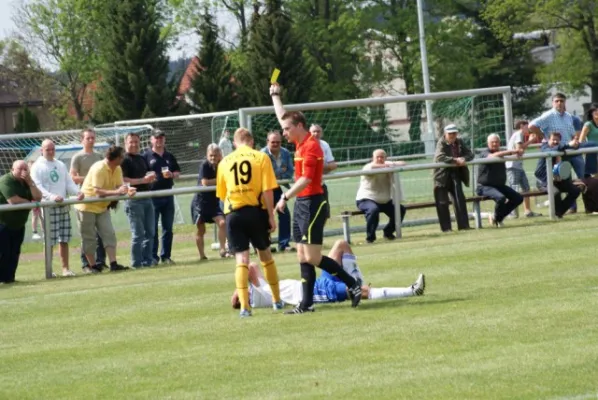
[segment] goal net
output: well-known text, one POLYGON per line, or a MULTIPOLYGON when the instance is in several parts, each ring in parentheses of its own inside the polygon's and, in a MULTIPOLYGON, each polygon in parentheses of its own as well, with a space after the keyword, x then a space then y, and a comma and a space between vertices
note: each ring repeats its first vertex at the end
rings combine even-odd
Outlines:
MULTIPOLYGON (((237 110, 228 112, 221 112, 172 117, 125 121, 118 121, 113 124, 117 127, 136 126, 142 124, 150 124, 153 128, 162 130, 166 136, 166 147, 176 158, 180 166, 182 175, 193 175, 197 176, 200 162, 205 159, 207 146, 211 143, 218 143, 223 133, 228 130, 232 133, 239 126, 237 110)), ((149 141, 141 144, 150 147, 149 141)))
MULTIPOLYGON (((319 124, 323 129, 323 139, 329 143, 340 171, 358 169, 371 160, 374 149, 383 149, 391 159, 401 159, 410 164, 432 162, 436 142, 448 124, 457 124, 461 137, 473 148, 484 148, 488 134, 497 133, 506 145, 507 127, 512 124, 507 120, 510 115, 510 88, 492 88, 467 91, 436 93, 427 95, 413 95, 284 106, 288 110, 304 111, 308 124, 319 124), (427 123, 425 100, 432 101, 432 124, 427 123), (434 131, 429 135, 430 125, 434 131)), ((265 145, 268 132, 281 130, 272 107, 241 109, 242 120, 252 131, 256 140, 256 147, 265 145)), ((409 172, 401 174, 401 184, 404 202, 414 202, 433 201, 433 183, 430 170, 409 172)), ((339 215, 342 210, 355 210, 355 199, 360 177, 330 180, 328 183, 332 216, 339 215)), ((433 208, 422 212, 427 215, 434 214, 433 208)), ((285 144, 290 151, 294 150, 293 145, 285 144)), ((333 218, 328 226, 334 225, 337 220, 333 218)))

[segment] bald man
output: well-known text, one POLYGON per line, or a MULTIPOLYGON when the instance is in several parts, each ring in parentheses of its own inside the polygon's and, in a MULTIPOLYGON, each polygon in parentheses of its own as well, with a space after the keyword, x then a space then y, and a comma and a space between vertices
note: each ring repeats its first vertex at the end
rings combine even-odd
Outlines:
MULTIPOLYGON (((69 194, 75 195, 78 200, 82 200, 84 196, 72 178, 66 166, 62 161, 55 159, 56 148, 54 143, 51 139, 47 139, 42 142, 41 149, 42 157, 39 157, 32 166, 31 173, 32 178, 36 185, 41 191, 44 201, 50 201, 59 204, 67 198, 69 194)), ((47 209, 49 215, 44 215, 44 218, 50 218, 50 232, 44 233, 50 237, 52 247, 59 243, 59 251, 62 264, 62 275, 66 277, 75 276, 74 272, 70 270, 69 263, 69 243, 72 237, 70 206, 58 206, 47 209)))
MULTIPOLYGON (((25 233, 25 228, 30 210, 24 210, 5 212, 0 212, 0 283, 6 284, 10 284, 14 282, 22 245, 25 233)), ((0 205, 4 205, 9 204, 13 205, 41 201, 42 195, 40 191, 30 177, 29 168, 26 161, 18 160, 13 163, 12 171, 0 177, 0 205)))
MULTIPOLYGON (((366 242, 373 243, 376 239, 376 232, 379 222, 379 216, 381 212, 385 214, 389 217, 389 223, 383 228, 384 237, 389 240, 395 240, 395 210, 392 198, 392 194, 393 178, 391 173, 386 174, 366 175, 360 177, 360 185, 357 193, 356 200, 357 207, 365 213, 366 223, 366 242)), ((378 149, 373 152, 372 161, 364 166, 363 170, 368 170, 406 165, 404 161, 387 161, 387 156, 385 150, 378 149)), ((401 222, 406 214, 406 208, 399 204, 401 211, 401 222)))

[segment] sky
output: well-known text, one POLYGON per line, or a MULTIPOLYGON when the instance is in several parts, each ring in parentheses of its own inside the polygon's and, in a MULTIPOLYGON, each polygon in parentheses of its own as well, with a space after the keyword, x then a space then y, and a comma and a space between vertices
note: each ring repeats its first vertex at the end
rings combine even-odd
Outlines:
MULTIPOLYGON (((15 27, 12 21, 13 10, 16 6, 19 0, 0 0, 0 39, 8 37, 15 27)), ((180 39, 178 46, 169 51, 169 58, 174 59, 185 56, 186 57, 190 57, 194 55, 197 49, 198 42, 197 37, 188 35, 186 35, 180 39)), ((225 22, 229 28, 228 30, 230 34, 230 27, 235 25, 234 19, 229 15, 224 13, 221 9, 217 14, 217 20, 220 22, 225 22)))

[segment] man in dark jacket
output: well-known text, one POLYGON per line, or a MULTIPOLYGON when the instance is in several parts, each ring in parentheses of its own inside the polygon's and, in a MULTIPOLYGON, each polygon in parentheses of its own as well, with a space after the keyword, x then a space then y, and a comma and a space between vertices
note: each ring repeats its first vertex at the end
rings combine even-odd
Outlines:
POLYGON ((462 188, 462 183, 469 187, 469 170, 465 165, 466 161, 471 161, 474 157, 473 153, 465 144, 462 139, 457 138, 458 128, 452 124, 445 127, 444 132, 444 136, 438 141, 434 158, 434 162, 439 163, 455 164, 460 167, 435 168, 433 172, 434 178, 434 195, 440 226, 443 232, 452 231, 449 206, 449 195, 453 203, 458 230, 469 229, 469 222, 465 198, 462 188))
MULTIPOLYGON (((555 194, 555 212, 557 217, 562 218, 566 211, 574 205, 578 196, 580 195, 580 190, 574 185, 570 176, 564 177, 554 175, 553 184, 557 190, 555 194), (566 193, 566 197, 562 200, 561 193, 566 193)), ((552 164, 556 166, 562 163, 568 163, 572 156, 567 156, 566 150, 579 148, 579 141, 575 138, 567 144, 561 144, 561 134, 557 132, 552 132, 549 137, 548 142, 542 144, 541 150, 544 152, 558 151, 566 154, 562 157, 558 156, 552 158, 552 164)), ((538 160, 535 172, 538 188, 543 189, 547 189, 546 159, 542 158, 538 160)))
MULTIPOLYGON (((523 197, 513 189, 506 185, 506 165, 502 162, 498 163, 484 164, 478 166, 477 184, 476 193, 480 196, 491 197, 495 202, 495 212, 489 216, 490 224, 498 227, 502 225, 503 219, 519 206, 523 201, 523 197)), ((500 150, 500 137, 496 134, 492 134, 488 136, 487 143, 488 147, 481 155, 482 158, 500 158, 511 155, 522 155, 524 150, 500 150)))

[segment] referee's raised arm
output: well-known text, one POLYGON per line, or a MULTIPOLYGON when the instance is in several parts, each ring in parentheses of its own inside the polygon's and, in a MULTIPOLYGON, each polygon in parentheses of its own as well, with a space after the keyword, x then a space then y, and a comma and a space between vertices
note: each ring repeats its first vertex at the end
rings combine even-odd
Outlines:
POLYGON ((280 94, 280 86, 276 83, 270 86, 270 93, 275 110, 276 115, 282 128, 283 120, 283 116, 286 112, 283 106, 280 94))

